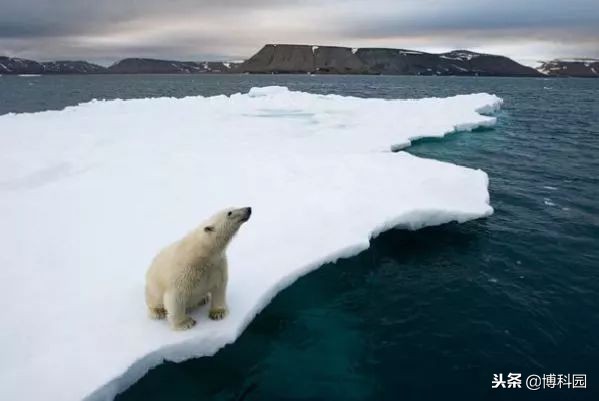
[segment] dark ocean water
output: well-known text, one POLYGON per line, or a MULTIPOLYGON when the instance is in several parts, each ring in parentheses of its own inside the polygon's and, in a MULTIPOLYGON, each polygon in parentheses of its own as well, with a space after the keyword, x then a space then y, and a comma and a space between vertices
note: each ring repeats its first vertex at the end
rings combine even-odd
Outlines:
POLYGON ((460 225, 454 224, 412 232, 393 230, 372 240, 370 249, 352 258, 323 266, 282 291, 237 340, 212 357, 161 365, 117 398, 121 401, 184 400, 599 400, 599 80, 569 79, 419 77, 245 76, 142 76, 0 77, 0 113, 55 109, 96 98, 207 95, 248 91, 249 87, 277 84, 303 91, 373 97, 407 98, 487 92, 501 96, 505 102, 495 129, 472 133, 458 133, 439 140, 421 140, 407 150, 412 153, 485 170, 489 175, 493 217, 460 225), (522 373, 522 375, 587 374, 587 389, 491 389, 493 374, 522 373))

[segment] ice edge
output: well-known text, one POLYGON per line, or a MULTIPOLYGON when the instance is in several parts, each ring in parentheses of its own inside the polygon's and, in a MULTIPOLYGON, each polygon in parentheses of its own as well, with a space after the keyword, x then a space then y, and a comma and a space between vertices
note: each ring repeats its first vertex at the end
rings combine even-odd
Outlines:
MULTIPOLYGON (((119 377, 114 379, 85 398, 86 401, 112 401, 119 394, 125 391, 143 377, 152 369, 165 361, 178 362, 200 357, 210 357, 216 354, 222 348, 235 342, 259 313, 268 306, 278 293, 291 285, 300 278, 328 263, 334 263, 340 259, 349 258, 355 256, 369 248, 371 242, 367 242, 353 245, 333 253, 320 261, 309 264, 297 270, 295 275, 287 277, 279 282, 270 294, 266 294, 245 318, 238 332, 223 343, 222 338, 209 345, 203 342, 204 352, 192 353, 196 342, 192 339, 158 349, 133 363, 130 368, 119 377), (185 353, 184 357, 178 356, 185 353)), ((473 220, 487 217, 493 214, 493 208, 489 205, 483 216, 476 214, 456 216, 455 214, 448 214, 444 215, 442 210, 417 211, 411 214, 421 214, 424 219, 422 225, 405 224, 406 216, 402 215, 383 224, 371 231, 369 239, 373 239, 384 232, 394 229, 407 229, 412 231, 427 227, 432 227, 453 222, 462 223, 473 220), (423 223, 427 219, 436 220, 434 224, 423 223)))

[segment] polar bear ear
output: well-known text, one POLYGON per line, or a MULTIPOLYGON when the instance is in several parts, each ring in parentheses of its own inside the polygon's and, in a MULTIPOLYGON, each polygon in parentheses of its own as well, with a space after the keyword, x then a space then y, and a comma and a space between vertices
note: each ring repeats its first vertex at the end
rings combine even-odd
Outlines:
POLYGON ((206 226, 205 228, 204 226, 204 231, 207 232, 211 232, 215 231, 215 230, 214 226, 206 226))

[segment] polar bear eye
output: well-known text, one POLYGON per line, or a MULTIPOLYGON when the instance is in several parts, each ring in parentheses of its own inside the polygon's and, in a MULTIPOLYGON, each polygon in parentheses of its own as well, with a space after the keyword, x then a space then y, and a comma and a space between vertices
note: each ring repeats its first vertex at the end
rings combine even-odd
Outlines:
POLYGON ((229 211, 227 214, 227 216, 231 216, 232 215, 232 211, 229 211))
POLYGON ((206 226, 204 229, 205 232, 213 232, 215 230, 213 226, 206 226))

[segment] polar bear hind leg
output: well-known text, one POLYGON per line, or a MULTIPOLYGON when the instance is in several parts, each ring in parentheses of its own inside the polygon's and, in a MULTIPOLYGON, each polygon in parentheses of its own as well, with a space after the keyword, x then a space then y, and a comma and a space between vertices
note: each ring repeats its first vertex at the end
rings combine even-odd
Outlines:
POLYGON ((209 294, 205 294, 203 295, 195 296, 188 304, 186 308, 188 312, 192 311, 205 305, 210 301, 210 296, 209 294))
POLYGON ((146 300, 146 304, 148 309, 148 316, 153 319, 165 319, 167 315, 166 310, 163 305, 161 297, 156 296, 156 292, 151 289, 150 287, 146 286, 145 293, 146 300))

